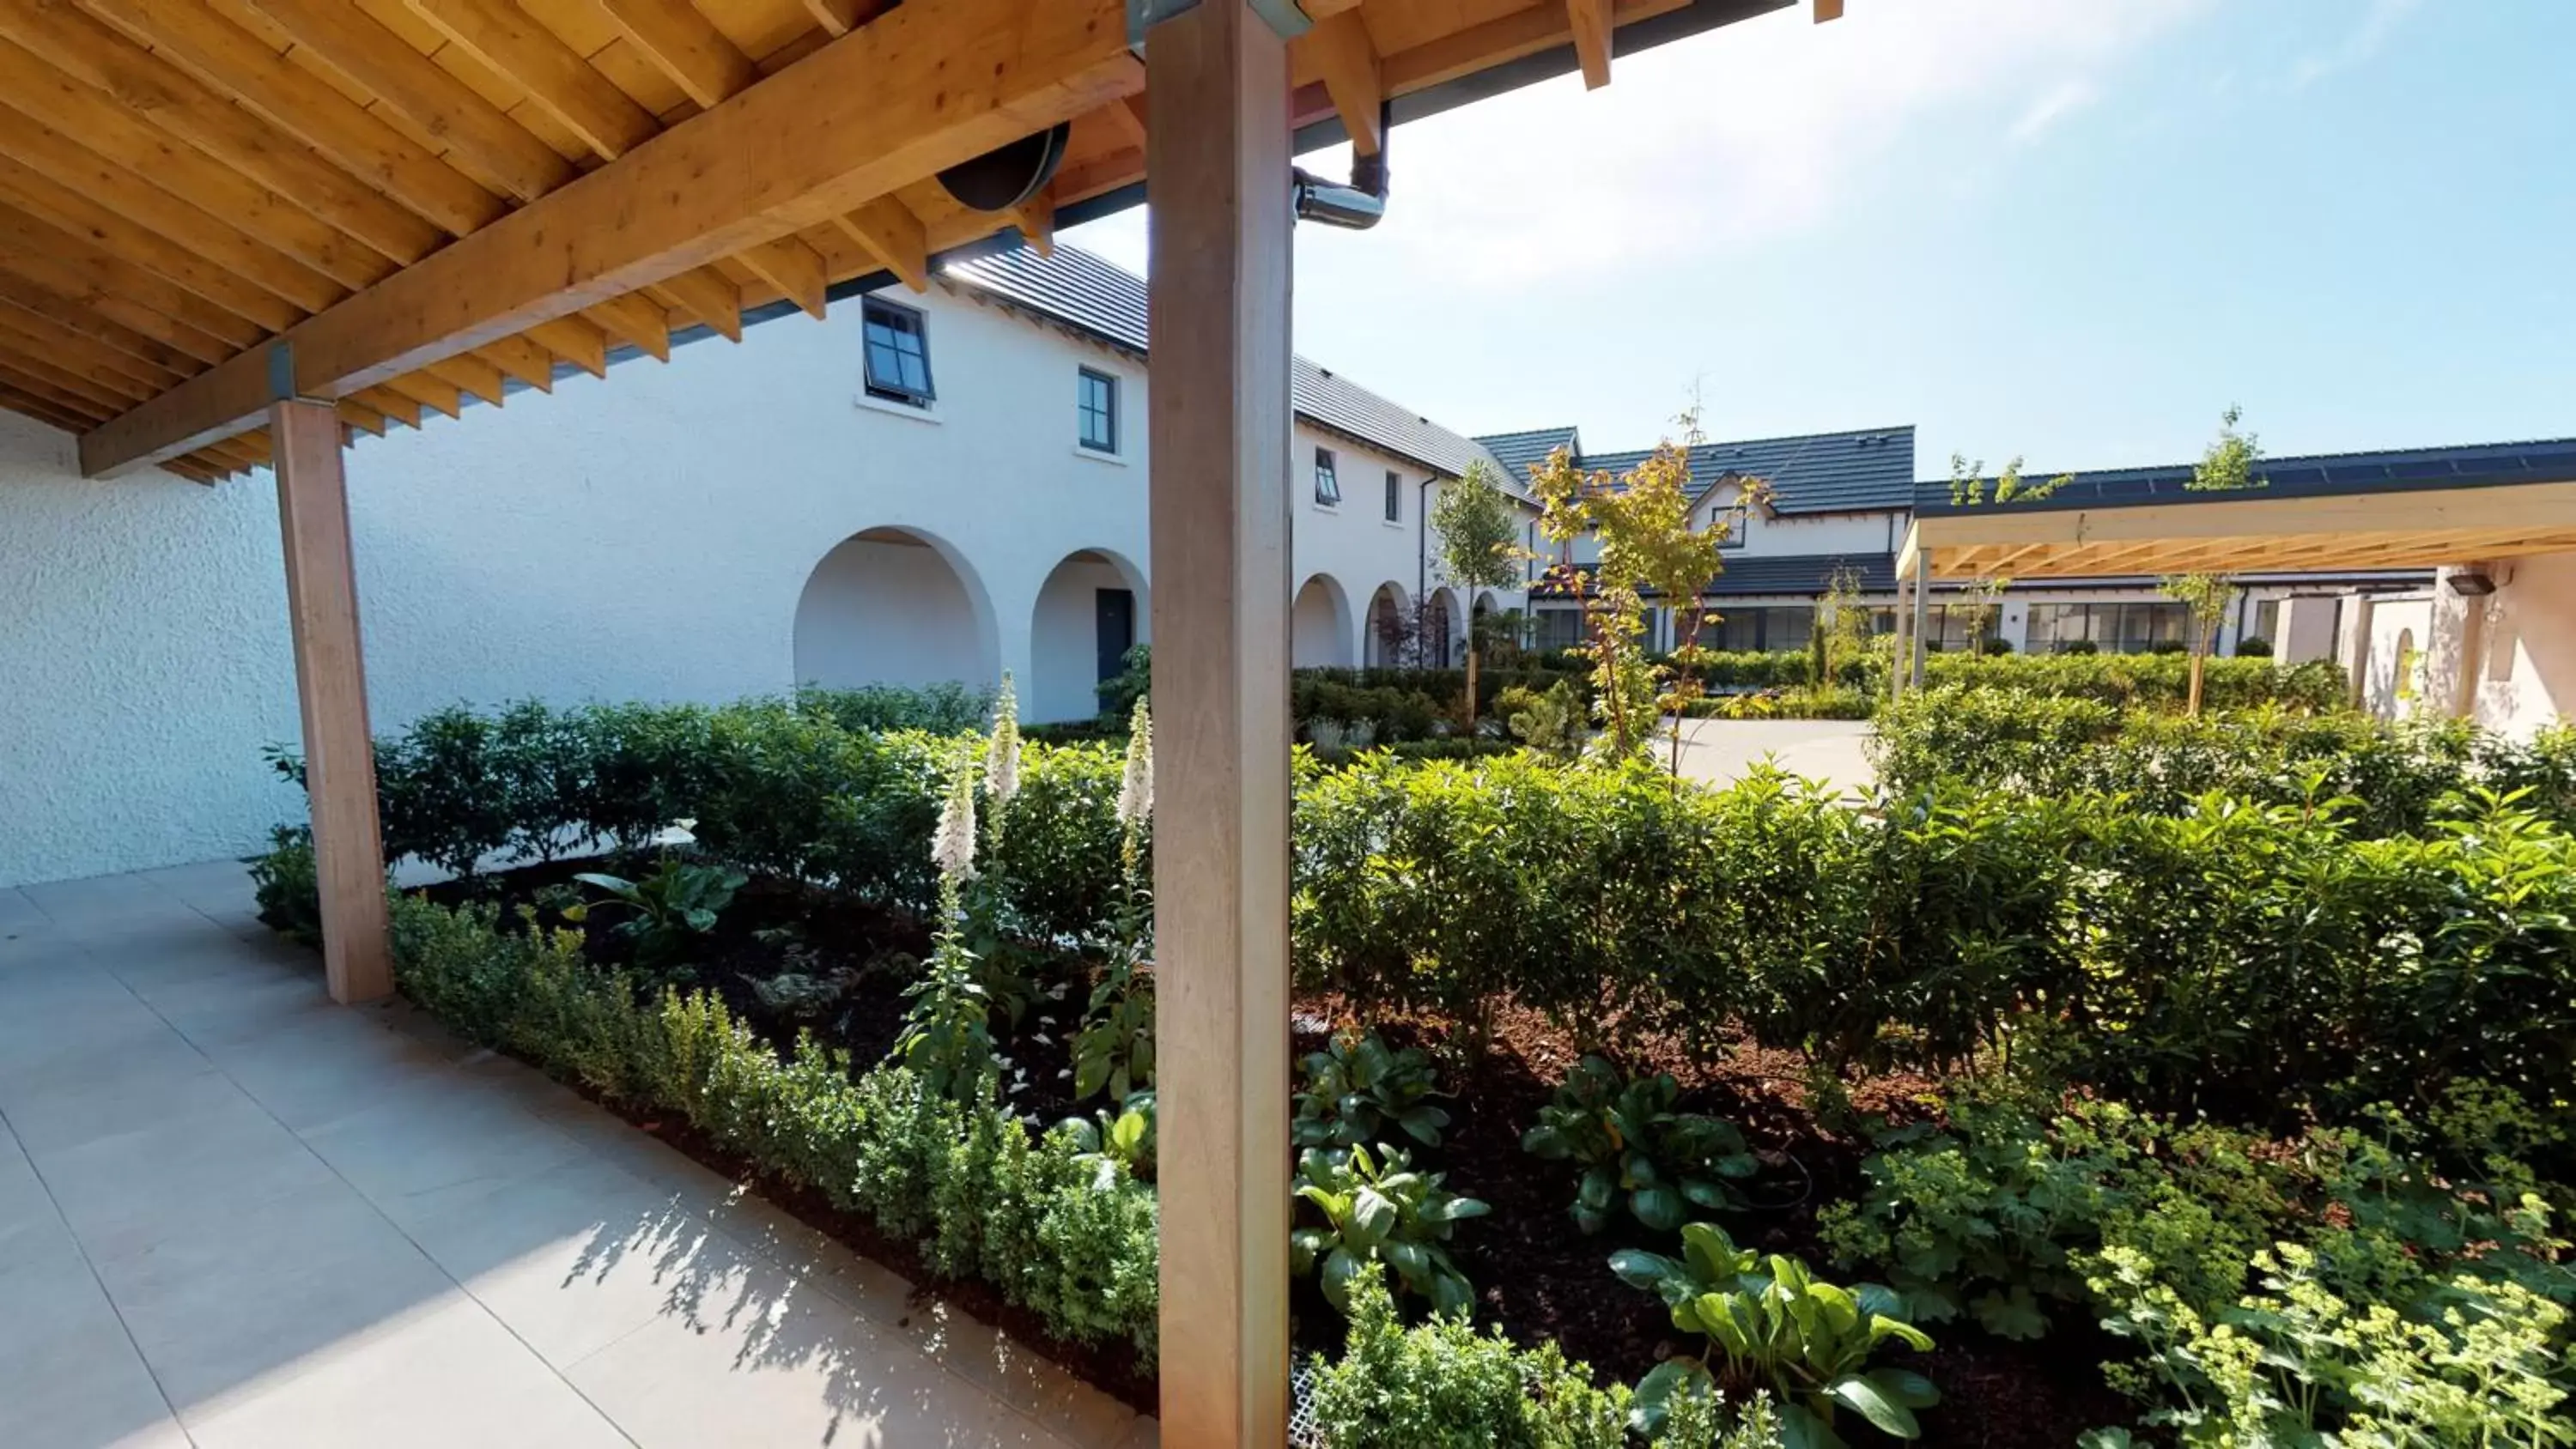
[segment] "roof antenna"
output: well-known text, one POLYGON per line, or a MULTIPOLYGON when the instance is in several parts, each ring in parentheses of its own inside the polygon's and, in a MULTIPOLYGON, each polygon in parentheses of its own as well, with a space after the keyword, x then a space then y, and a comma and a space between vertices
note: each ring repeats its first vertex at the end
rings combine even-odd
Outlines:
POLYGON ((1295 216, 1343 229, 1364 230, 1374 227, 1384 215, 1388 191, 1386 153, 1393 129, 1390 103, 1380 103, 1379 148, 1375 153, 1361 154, 1354 148, 1348 185, 1321 180, 1300 168, 1292 168, 1292 192, 1295 216))

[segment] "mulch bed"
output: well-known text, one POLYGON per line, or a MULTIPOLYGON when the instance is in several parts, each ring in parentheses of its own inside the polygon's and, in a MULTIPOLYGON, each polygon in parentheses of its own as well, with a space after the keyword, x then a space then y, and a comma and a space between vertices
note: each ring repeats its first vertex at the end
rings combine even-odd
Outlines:
MULTIPOLYGON (((1415 1149, 1416 1165, 1445 1173, 1448 1188, 1489 1202, 1491 1215, 1462 1226, 1452 1250, 1479 1293, 1478 1316, 1526 1345, 1551 1340, 1604 1376, 1633 1382, 1663 1358, 1689 1349, 1659 1303, 1619 1282, 1606 1267, 1609 1254, 1628 1245, 1671 1251, 1628 1221, 1586 1238, 1567 1213, 1575 1174, 1522 1152, 1519 1139, 1583 1050, 1575 1038, 1536 1013, 1504 1006, 1495 1013, 1488 1050, 1466 1065, 1450 1024, 1417 1017, 1374 1022, 1391 1046, 1423 1046, 1439 1063, 1453 1121, 1438 1149, 1415 1149)), ((866 1065, 884 1058, 901 1031, 902 989, 932 944, 920 920, 761 880, 745 888, 700 953, 696 976, 765 1037, 784 1047, 804 1028, 866 1065), (789 1020, 763 1002, 752 984, 792 969, 816 976, 844 969, 862 974, 845 1003, 821 1019, 789 1020)), ((1684 1088, 1682 1108, 1719 1115, 1741 1126, 1766 1166, 1747 1191, 1757 1206, 1720 1219, 1741 1245, 1827 1265, 1815 1239, 1817 1209, 1858 1194, 1861 1144, 1823 1129, 1807 1106, 1803 1057, 1744 1044, 1713 1071, 1651 1044, 1621 1065, 1672 1072, 1684 1088)), ((2035 1345, 1996 1340, 1963 1321, 1932 1327, 1936 1350, 1892 1355, 1934 1378, 1944 1402, 1924 1415, 1925 1445, 2062 1449, 2089 1427, 2133 1422, 2135 1408, 2104 1385, 2099 1365, 2131 1354, 2086 1323, 2068 1321, 2035 1345)), ((1072 1372, 1146 1413, 1155 1409, 1156 1382, 1116 1345, 1083 1348, 1050 1340, 1035 1319, 980 1282, 935 1280, 913 1247, 700 1139, 681 1122, 620 1114, 718 1172, 750 1183, 801 1220, 921 1285, 916 1301, 949 1303, 1044 1349, 1072 1372)), ((1013 1074, 1011 1105, 1042 1125, 1101 1106, 1070 1100, 1070 1042, 1088 992, 1078 960, 1042 962, 1041 996, 1017 1031, 998 1033, 1013 1074)), ((1922 1115, 1932 1079, 1891 1074, 1848 1085, 1856 1108, 1898 1119, 1922 1115)), ((1360 1024, 1333 995, 1299 995, 1293 1003, 1295 1053, 1323 1048, 1334 1031, 1360 1024)), ((1292 1292, 1297 1347, 1330 1354, 1340 1348, 1341 1322, 1309 1283, 1292 1292)), ((482 882, 477 893, 516 903, 598 861, 526 867, 482 882)), ((619 964, 615 938, 593 930, 590 950, 604 964, 619 964)), ((469 889, 450 884, 429 893, 452 903, 469 889)), ((1853 1442, 1883 1442, 1858 1425, 1853 1442)))

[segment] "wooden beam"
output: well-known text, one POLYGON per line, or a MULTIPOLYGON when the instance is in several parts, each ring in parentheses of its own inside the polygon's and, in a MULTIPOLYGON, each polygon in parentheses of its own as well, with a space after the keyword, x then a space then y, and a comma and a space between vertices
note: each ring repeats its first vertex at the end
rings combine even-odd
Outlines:
POLYGON ((667 312, 640 294, 631 293, 601 301, 583 309, 582 315, 597 323, 609 333, 660 361, 669 361, 671 343, 667 312))
POLYGON ((825 317, 828 270, 821 254, 798 237, 784 236, 745 249, 735 256, 806 313, 818 319, 825 317))
POLYGON ((281 331, 303 318, 309 311, 241 278, 215 262, 130 221, 96 202, 5 156, 0 156, 0 202, 90 242, 106 253, 130 261, 264 331, 281 331))
MULTIPOLYGON (((43 57, 0 38, 0 104, 38 120, 159 187, 349 287, 362 287, 394 272, 397 262, 322 218, 318 198, 312 211, 229 165, 206 165, 205 155, 184 138, 148 122, 43 57)), ((155 110, 155 120, 169 119, 155 110)))
MULTIPOLYGON (((813 224, 1133 89, 1123 0, 1061 0, 1033 10, 1016 0, 912 0, 715 108, 299 325, 289 333, 301 391, 343 394, 813 224)), ((84 467, 93 477, 174 455, 242 428, 266 405, 266 348, 230 360, 84 438, 84 467)))
POLYGON ((606 377, 607 334, 597 324, 579 316, 567 316, 540 323, 528 329, 528 336, 558 356, 597 377, 606 377))
POLYGON ((511 336, 495 339, 474 350, 474 354, 494 364, 510 377, 544 392, 552 392, 555 355, 531 336, 511 336))
POLYGON ((628 38, 702 108, 711 109, 752 85, 760 77, 756 66, 688 0, 599 0, 601 7, 622 27, 628 38))
MULTIPOLYGON (((1544 0, 1474 26, 1387 55, 1381 63, 1388 94, 1400 96, 1485 70, 1513 60, 1571 44, 1574 39, 1570 14, 1559 4, 1544 0)), ((1693 0, 1614 0, 1614 23, 1621 25, 1683 8, 1693 0)))
POLYGON ((654 286, 702 323, 734 342, 740 342, 743 336, 740 287, 714 266, 702 266, 665 278, 654 286))
POLYGON ((887 7, 887 0, 805 0, 806 8, 818 24, 829 34, 835 37, 843 35, 865 23, 887 7))
POLYGON ((1115 99, 1094 113, 1104 118, 1108 126, 1121 137, 1125 145, 1141 151, 1146 143, 1146 105, 1144 96, 1140 93, 1115 99))
POLYGON ((1052 258, 1054 251, 1055 205, 1051 188, 1046 188, 1006 213, 1025 241, 1042 257, 1052 258))
POLYGON ((1610 83, 1612 17, 1610 0, 1566 0, 1566 10, 1580 69, 1587 90, 1598 89, 1610 83))
POLYGON ((78 396, 111 416, 135 405, 131 383, 108 372, 104 381, 89 375, 76 363, 27 346, 22 339, 0 335, 0 361, 66 392, 78 396))
POLYGON ((460 235, 480 228, 507 209, 498 197, 382 118, 328 86, 203 0, 82 0, 85 5, 113 25, 222 90, 445 231, 460 235))
POLYGON ((505 397, 504 374, 496 364, 474 354, 466 353, 429 364, 426 371, 460 390, 494 406, 502 405, 505 397))
POLYGON ((898 197, 888 194, 834 218, 837 224, 870 251, 910 289, 918 293, 927 290, 929 271, 927 235, 921 219, 898 197))
POLYGON ((252 0, 259 10, 324 61, 449 147, 450 156, 485 174, 521 200, 534 200, 571 179, 574 169, 559 153, 455 76, 349 0, 252 0))
POLYGON ((1842 18, 1844 11, 1844 0, 1813 0, 1813 24, 1823 24, 1842 18))
POLYGON ((352 396, 338 400, 333 406, 336 416, 351 428, 381 437, 388 432, 390 425, 387 415, 352 396))
POLYGON ((410 0, 411 6, 462 48, 523 88, 535 104, 553 116, 603 158, 614 159, 658 133, 659 121, 552 31, 510 0, 410 0))
POLYGON ((0 379, 0 406, 36 419, 66 432, 78 435, 93 425, 91 420, 81 413, 61 406, 46 398, 26 392, 0 379))
POLYGON ((1298 43, 1308 50, 1357 153, 1374 155, 1384 143, 1380 125, 1384 93, 1378 54, 1360 15, 1354 10, 1318 21, 1298 43))
MULTIPOLYGON (((166 294, 153 287, 131 267, 106 261, 93 253, 75 251, 73 240, 50 228, 21 228, 0 214, 0 269, 131 331, 145 335, 204 362, 215 363, 232 354, 241 344, 164 313, 107 278, 116 278, 151 292, 157 300, 169 300, 166 294), (20 244, 11 233, 23 232, 28 235, 49 234, 59 239, 64 250, 40 249, 16 250, 20 244)), ((242 325, 227 315, 226 330, 242 325)))
POLYGON ((461 416, 462 389, 439 379, 427 369, 391 379, 385 386, 395 392, 452 418, 461 416))
POLYGON ((0 34, 52 62, 66 73, 115 97, 123 107, 274 190, 397 262, 423 256, 446 239, 441 231, 171 64, 138 47, 97 20, 66 5, 38 0, 0 0, 0 34))
POLYGON ((1161 1430, 1166 1442, 1202 1449, 1273 1449, 1285 1441, 1288 1415, 1289 748, 1288 669, 1291 229, 1279 188, 1289 166, 1286 47, 1247 5, 1205 3, 1154 26, 1146 50, 1154 103, 1149 149, 1158 200, 1150 219, 1158 371, 1149 407, 1157 794, 1155 857, 1161 1120, 1161 1430))
POLYGON ((12 354, 0 353, 0 380, 23 394, 40 398, 62 411, 96 421, 115 415, 118 405, 115 401, 94 396, 91 390, 47 374, 41 366, 28 363, 12 354))
POLYGON ((205 487, 213 488, 231 475, 218 467, 197 461, 199 455, 193 455, 189 458, 168 460, 160 466, 184 479, 205 487))
POLYGON ((0 264, 0 300, 66 331, 90 338, 144 365, 172 375, 169 384, 202 371, 205 363, 186 352, 92 312, 88 308, 12 274, 0 264))
POLYGON ((379 414, 385 419, 417 429, 423 421, 420 404, 408 396, 392 388, 389 383, 359 390, 344 401, 358 404, 379 414))
POLYGON ((362 636, 337 415, 329 402, 283 401, 272 404, 269 428, 273 443, 290 618, 318 878, 326 980, 331 999, 346 1004, 382 999, 393 991, 388 908, 364 672, 362 636))

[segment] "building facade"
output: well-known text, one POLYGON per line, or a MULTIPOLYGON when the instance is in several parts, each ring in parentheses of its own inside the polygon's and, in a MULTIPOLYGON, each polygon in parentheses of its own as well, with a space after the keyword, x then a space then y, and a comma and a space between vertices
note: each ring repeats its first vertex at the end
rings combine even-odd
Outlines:
MULTIPOLYGON (((1839 577, 1850 581, 1884 633, 1892 626, 1896 600, 1895 557, 1922 496, 1947 493, 1948 483, 1918 483, 1913 427, 1891 426, 1823 434, 1699 444, 1690 450, 1697 526, 1727 525, 1723 567, 1704 597, 1716 621, 1703 627, 1702 646, 1730 650, 1802 649, 1808 644, 1818 604, 1839 577)), ((1969 582, 1935 586, 1924 637, 1934 649, 2008 648, 2016 652, 2136 653, 2187 646, 2188 622, 2184 606, 2160 594, 2157 579, 2138 575, 2020 583, 1998 575, 1995 592, 1972 590, 1969 582)), ((2225 655, 2249 639, 2278 649, 2282 604, 2294 596, 2422 590, 2433 574, 2419 570, 2244 575, 2242 596, 2213 643, 2225 655)), ((1477 438, 1524 482, 1560 448, 1586 470, 1621 475, 1646 459, 1647 452, 1585 453, 1577 428, 1558 427, 1477 438)), ((1571 646, 1583 636, 1579 602, 1543 594, 1531 603, 1536 638, 1546 646, 1571 646)), ((2078 479, 2185 479, 2190 465, 2075 475, 2078 479)), ((1653 641, 1668 647, 1674 638, 1670 607, 1655 611, 1653 641)), ((1590 541, 1577 540, 1562 557, 1580 568, 1598 556, 1590 541)))

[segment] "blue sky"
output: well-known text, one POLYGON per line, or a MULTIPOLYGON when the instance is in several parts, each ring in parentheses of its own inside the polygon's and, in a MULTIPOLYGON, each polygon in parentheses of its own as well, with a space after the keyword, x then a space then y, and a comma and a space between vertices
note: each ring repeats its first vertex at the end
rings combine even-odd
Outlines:
MULTIPOLYGON (((1365 235, 1301 228, 1296 311, 1300 352, 1446 425, 1473 433, 1571 422, 1599 450, 1649 444, 1697 390, 1708 434, 1733 438, 1915 422, 1919 476, 1941 476, 1950 452, 2049 469, 2178 461, 2197 455, 2231 401, 2273 454, 2576 435, 2576 106, 2565 64, 2576 51, 2576 3, 2542 0, 1851 0, 1847 20, 1813 27, 1798 9, 1620 60, 1610 88, 1587 95, 1571 77, 1398 130, 1389 220, 1365 235)), ((1142 212, 1066 234, 1133 266, 1145 263, 1142 212)))

